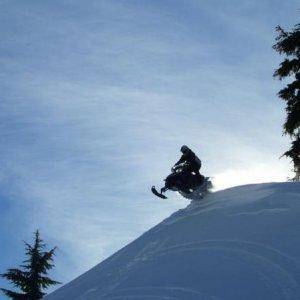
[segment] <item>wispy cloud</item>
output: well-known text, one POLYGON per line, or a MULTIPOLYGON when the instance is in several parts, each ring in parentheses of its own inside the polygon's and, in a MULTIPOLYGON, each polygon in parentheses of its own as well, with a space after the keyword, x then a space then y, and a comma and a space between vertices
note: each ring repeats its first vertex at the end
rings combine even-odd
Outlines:
POLYGON ((2 94, 0 115, 1 121, 1 160, 0 182, 2 197, 0 208, 1 242, 8 243, 0 260, 0 269, 15 261, 17 256, 7 260, 10 249, 23 239, 30 239, 32 231, 39 227, 47 242, 60 247, 56 273, 65 281, 74 277, 109 255, 177 209, 187 204, 185 200, 159 202, 148 193, 151 184, 159 184, 179 155, 179 145, 187 143, 203 158, 203 173, 214 176, 216 188, 267 180, 285 180, 289 163, 278 160, 288 141, 280 136, 281 126, 284 117, 282 104, 275 95, 280 85, 270 78, 277 59, 269 44, 273 38, 269 35, 279 19, 288 22, 296 21, 289 11, 293 4, 276 3, 268 13, 269 2, 255 2, 264 12, 265 20, 260 14, 256 15, 252 2, 215 2, 207 1, 199 6, 199 2, 156 1, 148 2, 91 1, 87 4, 82 1, 2 2, 0 15, 3 40, 0 50, 2 67, 0 73, 2 94), (247 17, 245 12, 251 12, 251 17, 247 17))

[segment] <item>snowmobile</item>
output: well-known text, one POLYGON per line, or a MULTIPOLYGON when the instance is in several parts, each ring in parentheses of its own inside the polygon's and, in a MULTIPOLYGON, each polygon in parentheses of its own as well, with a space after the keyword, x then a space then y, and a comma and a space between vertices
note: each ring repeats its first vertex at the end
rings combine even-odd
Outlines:
POLYGON ((203 198, 209 191, 213 187, 209 177, 205 177, 202 175, 198 176, 194 173, 189 171, 189 167, 188 163, 184 163, 174 166, 171 170, 171 174, 168 175, 165 180, 165 187, 161 188, 160 193, 156 190, 155 186, 152 186, 151 190, 153 194, 163 199, 168 199, 164 194, 167 190, 176 191, 180 193, 184 197, 188 199, 194 200, 198 200, 203 198))

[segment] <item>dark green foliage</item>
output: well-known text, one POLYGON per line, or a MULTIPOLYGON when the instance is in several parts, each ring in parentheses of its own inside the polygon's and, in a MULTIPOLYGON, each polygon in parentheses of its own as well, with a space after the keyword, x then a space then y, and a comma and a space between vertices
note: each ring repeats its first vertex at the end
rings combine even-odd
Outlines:
POLYGON ((58 284, 59 282, 53 280, 46 276, 48 271, 54 267, 53 263, 53 258, 55 251, 56 247, 49 251, 42 251, 46 246, 41 239, 38 231, 36 231, 34 245, 32 246, 26 243, 25 242, 26 250, 26 256, 29 258, 25 260, 21 266, 22 270, 18 269, 8 269, 6 273, 0 275, 11 282, 12 282, 14 286, 22 291, 21 293, 12 291, 5 289, 0 290, 8 297, 16 300, 18 299, 35 300, 41 299, 45 294, 42 290, 52 285, 58 284))
POLYGON ((287 56, 274 73, 274 77, 277 77, 281 80, 287 77, 292 79, 290 83, 278 93, 279 97, 286 102, 286 111, 287 115, 286 120, 283 126, 284 133, 290 135, 293 140, 292 145, 289 151, 285 152, 284 155, 290 158, 293 162, 296 175, 295 180, 299 180, 300 166, 300 149, 299 145, 300 141, 300 24, 297 24, 291 32, 286 32, 279 26, 276 28, 278 35, 276 39, 276 43, 273 47, 276 51, 287 56))
POLYGON ((300 163, 300 154, 299 156, 300 150, 300 136, 299 134, 293 142, 291 147, 288 151, 284 153, 284 155, 291 158, 293 162, 295 167, 295 171, 296 175, 293 179, 293 181, 299 181, 300 179, 300 167, 299 169, 300 163))

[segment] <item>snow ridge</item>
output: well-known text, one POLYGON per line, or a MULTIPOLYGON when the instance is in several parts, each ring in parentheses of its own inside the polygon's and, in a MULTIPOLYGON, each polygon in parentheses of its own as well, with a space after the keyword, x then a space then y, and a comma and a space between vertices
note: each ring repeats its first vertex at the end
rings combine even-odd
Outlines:
POLYGON ((178 211, 106 260, 71 282, 46 297, 47 300, 71 300, 124 299, 128 300, 139 299, 198 299, 212 300, 223 299, 254 299, 293 300, 300 299, 300 243, 299 239, 300 225, 300 183, 268 183, 261 184, 241 186, 210 194, 201 201, 194 201, 186 208, 178 211))

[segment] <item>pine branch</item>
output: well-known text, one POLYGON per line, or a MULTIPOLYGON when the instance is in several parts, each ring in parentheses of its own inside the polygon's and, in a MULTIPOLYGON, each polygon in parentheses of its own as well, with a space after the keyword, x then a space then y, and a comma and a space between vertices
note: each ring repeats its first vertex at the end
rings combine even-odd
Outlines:
POLYGON ((28 300, 28 297, 24 294, 13 292, 13 291, 1 288, 0 287, 1 292, 6 296, 14 300, 28 300))
POLYGON ((299 102, 295 104, 292 109, 287 109, 288 114, 287 115, 286 121, 284 125, 284 128, 285 132, 291 136, 297 136, 297 133, 300 126, 300 117, 299 119, 300 113, 300 104, 299 102))
POLYGON ((300 51, 299 45, 300 43, 300 24, 297 24, 291 32, 286 32, 279 26, 275 27, 278 33, 278 35, 276 39, 277 43, 273 46, 274 49, 281 54, 284 53, 288 56, 295 56, 299 57, 300 51))
POLYGON ((28 272, 22 271, 18 269, 8 269, 6 273, 2 274, 1 273, 1 277, 5 278, 12 282, 15 286, 22 289, 23 288, 26 286, 28 278, 28 272))
POLYGON ((41 263, 43 267, 42 273, 46 273, 48 269, 49 270, 53 268, 54 266, 55 265, 51 263, 53 260, 53 256, 55 255, 56 247, 47 252, 45 252, 41 258, 41 263))
POLYGON ((60 284, 62 283, 51 279, 47 277, 41 277, 40 279, 40 283, 43 288, 47 288, 48 286, 60 284))
POLYGON ((291 83, 287 85, 288 86, 279 91, 278 96, 284 100, 287 101, 288 105, 292 105, 296 103, 298 101, 300 101, 300 97, 297 95, 300 88, 300 80, 296 80, 291 83))
POLYGON ((291 60, 286 58, 280 65, 280 67, 276 70, 275 71, 273 76, 276 77, 277 77, 281 80, 285 77, 295 74, 300 71, 300 63, 299 59, 296 58, 292 59, 291 60))

